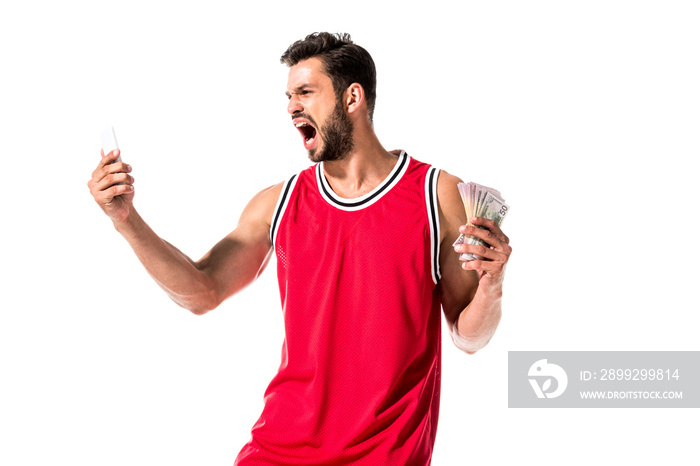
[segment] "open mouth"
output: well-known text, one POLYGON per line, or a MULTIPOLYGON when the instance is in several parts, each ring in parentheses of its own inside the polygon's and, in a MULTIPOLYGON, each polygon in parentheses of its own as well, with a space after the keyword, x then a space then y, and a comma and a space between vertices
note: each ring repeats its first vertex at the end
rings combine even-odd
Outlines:
POLYGON ((304 144, 305 149, 310 150, 314 148, 316 144, 317 138, 316 139, 317 133, 316 129, 309 121, 298 120, 293 123, 302 136, 304 144))

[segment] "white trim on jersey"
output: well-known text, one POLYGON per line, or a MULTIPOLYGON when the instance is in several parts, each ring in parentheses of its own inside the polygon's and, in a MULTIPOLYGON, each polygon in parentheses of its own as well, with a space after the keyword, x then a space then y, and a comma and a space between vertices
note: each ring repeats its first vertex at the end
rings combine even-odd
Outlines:
POLYGON ((273 250, 275 247, 275 242, 279 223, 286 210, 292 192, 298 179, 298 174, 295 174, 288 180, 284 182, 284 183, 275 207, 270 232, 270 237, 273 250))
POLYGON ((411 158, 402 150, 392 171, 380 184, 367 194, 353 199, 346 199, 339 196, 334 192, 325 176, 323 172, 323 161, 316 165, 316 178, 319 191, 324 199, 330 204, 342 210, 349 211, 356 211, 367 207, 373 204, 394 187, 400 180, 406 172, 411 158))
POLYGON ((438 205, 437 198, 437 181, 440 170, 434 167, 430 167, 426 173, 425 194, 426 205, 430 228, 431 249, 431 272, 434 283, 437 284, 441 277, 441 273, 439 264, 440 250, 440 226, 438 205))

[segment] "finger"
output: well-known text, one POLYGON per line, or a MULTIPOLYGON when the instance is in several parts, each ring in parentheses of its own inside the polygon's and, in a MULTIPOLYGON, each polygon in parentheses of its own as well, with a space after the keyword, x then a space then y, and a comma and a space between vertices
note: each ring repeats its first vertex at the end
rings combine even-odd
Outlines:
POLYGON ((507 244, 509 243, 509 239, 501 229, 499 225, 493 220, 480 217, 474 217, 469 220, 473 224, 485 228, 490 231, 501 241, 507 244))
POLYGON ((479 217, 472 217, 470 220, 471 223, 475 225, 481 226, 487 229, 496 233, 502 234, 500 227, 495 221, 487 218, 479 217))
POLYGON ((459 228, 460 233, 470 236, 476 237, 485 241, 491 245, 499 239, 493 231, 476 226, 464 225, 459 228))
POLYGON ((99 166, 98 164, 98 169, 100 169, 109 164, 113 163, 120 154, 120 150, 116 149, 105 155, 104 156, 104 152, 101 148, 101 153, 102 157, 99 166))
POLYGON ((130 165, 123 162, 114 162, 104 167, 105 174, 122 173, 128 173, 132 171, 132 167, 130 165))
POLYGON ((101 191, 97 191, 92 194, 96 202, 101 205, 106 206, 110 205, 117 196, 133 192, 134 189, 132 185, 122 184, 118 185, 115 185, 101 191))
POLYGON ((130 193, 134 191, 134 186, 127 184, 122 185, 116 185, 109 188, 101 192, 101 194, 95 199, 100 203, 104 205, 110 205, 114 198, 120 195, 130 193))
POLYGON ((93 178, 97 177, 101 177, 100 175, 104 167, 114 162, 119 155, 117 150, 113 151, 106 155, 105 156, 102 148, 100 151, 101 155, 101 159, 96 168, 93 172, 92 176, 93 178))
POLYGON ((491 276, 496 276, 504 273, 505 263, 498 261, 494 261, 474 260, 472 261, 467 261, 462 263, 462 268, 466 270, 475 270, 478 272, 484 272, 491 276))
POLYGON ((103 178, 111 174, 118 173, 128 173, 132 171, 132 167, 124 162, 115 162, 97 169, 93 173, 92 178, 94 183, 100 183, 103 178))
POLYGON ((502 260, 501 261, 507 260, 507 256, 504 253, 490 247, 481 245, 467 244, 466 243, 454 246, 455 251, 458 253, 470 253, 475 255, 480 256, 487 260, 492 261, 502 260))
POLYGON ((505 251, 507 248, 507 243, 502 240, 496 233, 490 230, 484 229, 474 226, 465 225, 465 226, 460 227, 459 232, 468 236, 472 236, 481 239, 489 245, 500 251, 505 251))
POLYGON ((104 191, 113 186, 118 184, 123 183, 127 185, 132 185, 135 181, 133 177, 125 173, 117 173, 113 174, 109 174, 104 177, 93 185, 96 192, 104 191))

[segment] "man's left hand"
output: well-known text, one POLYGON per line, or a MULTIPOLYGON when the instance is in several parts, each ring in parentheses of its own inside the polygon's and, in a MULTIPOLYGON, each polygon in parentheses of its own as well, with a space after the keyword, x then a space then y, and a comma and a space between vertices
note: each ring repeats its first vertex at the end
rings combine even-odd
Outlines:
POLYGON ((460 233, 476 237, 484 241, 488 246, 461 244, 454 247, 455 251, 459 253, 471 253, 481 256, 484 260, 465 261, 461 266, 466 270, 476 270, 479 276, 479 288, 501 287, 505 272, 505 268, 512 250, 509 244, 509 239, 495 222, 485 218, 477 217, 471 219, 472 226, 462 225, 459 229, 460 233))

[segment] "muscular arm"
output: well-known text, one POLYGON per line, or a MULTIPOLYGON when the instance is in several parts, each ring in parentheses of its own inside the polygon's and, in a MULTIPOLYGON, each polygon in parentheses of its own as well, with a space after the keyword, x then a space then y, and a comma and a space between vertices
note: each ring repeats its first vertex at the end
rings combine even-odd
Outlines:
MULTIPOLYGON (((472 234, 472 230, 464 230, 463 226, 467 224, 466 213, 457 186, 462 180, 441 170, 437 188, 441 231, 440 264, 442 275, 440 287, 443 309, 455 343, 462 350, 471 354, 484 347, 494 335, 501 318, 501 302, 504 267, 510 253, 507 236, 503 235, 504 241, 498 241, 497 249, 504 250, 504 253, 493 251, 489 254, 491 260, 466 262, 459 261, 458 254, 452 245, 461 232, 472 234)), ((499 227, 481 231, 486 235, 502 235, 499 227)), ((483 255, 484 251, 462 249, 458 252, 476 252, 483 255)), ((477 246, 460 246, 460 248, 474 248, 477 246)), ((496 244, 495 239, 486 243, 496 244)))
POLYGON ((140 216, 133 205, 133 178, 127 174, 131 168, 121 162, 111 163, 116 157, 110 153, 101 162, 88 185, 96 201, 113 221, 114 226, 128 242, 147 271, 176 303, 196 314, 201 315, 215 308, 226 299, 249 284, 261 273, 268 261, 271 253, 269 231, 272 214, 282 184, 263 190, 254 197, 245 208, 235 229, 218 243, 198 261, 194 261, 157 235, 140 216))

